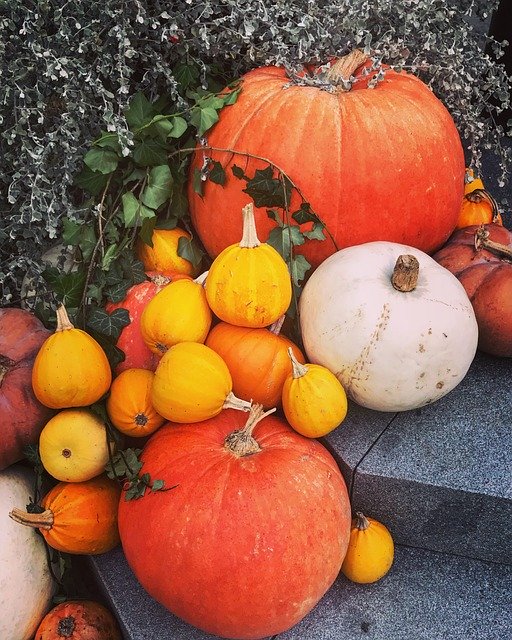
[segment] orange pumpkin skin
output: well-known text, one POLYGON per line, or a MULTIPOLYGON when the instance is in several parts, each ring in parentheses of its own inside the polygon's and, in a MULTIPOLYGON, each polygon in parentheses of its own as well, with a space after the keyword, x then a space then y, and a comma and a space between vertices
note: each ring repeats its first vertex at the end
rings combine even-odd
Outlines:
MULTIPOLYGON (((442 249, 433 256, 436 261, 449 270, 460 280, 473 305, 479 329, 479 348, 492 355, 504 357, 512 357, 512 263, 506 258, 501 258, 493 252, 483 248, 476 250, 475 245, 475 234, 480 227, 476 225, 456 231, 442 249)), ((512 232, 497 224, 487 224, 482 227, 489 232, 489 239, 506 247, 512 252, 512 232)))
MULTIPOLYGON (((362 77, 363 65, 355 74, 357 81, 349 92, 327 92, 315 87, 294 86, 284 87, 290 80, 283 68, 267 67, 252 70, 243 77, 243 90, 234 104, 221 111, 219 122, 208 132, 208 146, 244 152, 267 158, 284 171, 299 188, 334 238, 337 246, 327 237, 324 241, 312 240, 297 248, 315 267, 338 249, 375 240, 387 240, 414 246, 426 252, 433 252, 446 241, 456 224, 464 189, 464 155, 458 132, 447 109, 419 79, 409 74, 387 70, 385 79, 373 89, 367 89, 368 77, 362 77)), ((188 188, 189 204, 194 227, 209 254, 214 257, 241 237, 242 223, 239 212, 247 201, 246 182, 232 175, 231 166, 243 164, 245 174, 252 177, 255 171, 269 166, 264 162, 228 152, 206 151, 212 159, 220 162, 226 171, 226 183, 222 186, 206 180, 202 197, 195 193, 192 179, 195 169, 201 169, 204 149, 198 148, 201 152, 194 154, 188 188)), ((275 224, 267 215, 266 207, 254 208, 258 237, 264 243, 275 224)), ((291 211, 297 210, 301 204, 297 193, 292 192, 291 211)))
POLYGON ((139 581, 152 596, 178 616, 206 632, 238 640, 263 638, 286 630, 301 620, 315 605, 336 579, 347 548, 350 529, 350 507, 345 483, 333 458, 319 442, 307 439, 294 432, 283 420, 270 415, 257 424, 253 434, 262 450, 240 458, 224 447, 225 437, 245 424, 248 415, 235 410, 224 410, 220 415, 201 423, 163 426, 149 441, 142 455, 143 472, 158 473, 168 487, 178 485, 169 492, 157 492, 134 501, 120 501, 119 524, 124 553, 139 581))
POLYGON ((210 332, 205 343, 220 355, 227 365, 233 379, 233 391, 237 397, 258 403, 268 408, 280 405, 282 389, 286 378, 293 371, 287 351, 288 347, 292 347, 295 357, 302 363, 306 362, 304 356, 298 347, 290 340, 284 336, 274 333, 267 329, 257 329, 235 326, 220 321, 210 332))
POLYGON ((70 600, 56 606, 48 612, 41 622, 33 640, 122 640, 122 636, 118 625, 112 614, 102 605, 97 602, 85 600, 76 601, 70 600))
POLYGON ((493 205, 494 199, 485 191, 476 188, 464 195, 456 227, 456 229, 459 229, 474 225, 495 223, 501 225, 503 224, 502 218, 495 205, 493 205))

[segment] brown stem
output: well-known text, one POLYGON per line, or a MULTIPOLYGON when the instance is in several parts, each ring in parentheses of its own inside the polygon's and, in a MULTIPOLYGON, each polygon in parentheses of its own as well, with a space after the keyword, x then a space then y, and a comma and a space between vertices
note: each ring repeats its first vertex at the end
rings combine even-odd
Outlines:
POLYGON ((34 528, 49 530, 52 528, 54 521, 54 516, 52 511, 48 509, 41 513, 30 513, 14 507, 9 513, 9 517, 20 524, 34 528))
POLYGON ((363 531, 367 529, 370 525, 369 521, 368 520, 364 515, 362 512, 357 512, 355 516, 355 525, 357 529, 363 531))
POLYGON ((150 276, 150 280, 158 287, 163 287, 168 284, 173 280, 169 277, 162 274, 155 274, 157 275, 150 276))
POLYGON ((308 371, 308 367, 302 364, 298 361, 294 355, 292 347, 288 347, 287 351, 289 356, 291 360, 293 373, 293 378, 296 379, 305 375, 308 371))
POLYGON ((408 254, 404 254, 399 256, 396 262, 391 280, 393 287, 397 290, 403 292, 410 292, 416 288, 419 275, 419 262, 415 256, 408 254))
POLYGON ((244 411, 250 411, 252 406, 251 402, 243 400, 237 397, 231 391, 226 398, 223 405, 223 409, 230 408, 239 410, 244 411))
POLYGON ((255 248, 261 244, 257 236, 252 202, 242 208, 243 222, 243 233, 242 238, 239 244, 240 248, 255 248))
POLYGON ((489 239, 489 232, 484 226, 480 226, 475 233, 475 249, 477 250, 485 249, 497 254, 498 256, 508 260, 512 260, 512 248, 503 244, 495 242, 489 239))
POLYGON ((279 335, 286 317, 286 315, 284 314, 270 326, 268 330, 274 334, 279 335))
POLYGON ((70 321, 66 310, 63 304, 56 310, 57 321, 57 325, 56 332, 72 329, 75 327, 70 321))
POLYGON ((332 65, 327 74, 329 81, 333 84, 339 85, 339 91, 350 91, 351 87, 349 81, 351 76, 353 76, 357 69, 368 60, 368 56, 360 49, 355 49, 348 54, 340 58, 332 65))
POLYGON ((6 356, 0 354, 0 388, 4 378, 11 368, 14 366, 15 362, 6 356))
POLYGON ((248 419, 243 429, 237 430, 229 434, 224 441, 224 446, 237 457, 244 457, 261 451, 261 447, 252 435, 255 426, 263 419, 267 416, 276 411, 275 407, 266 412, 263 412, 263 406, 259 404, 255 404, 251 408, 248 419))

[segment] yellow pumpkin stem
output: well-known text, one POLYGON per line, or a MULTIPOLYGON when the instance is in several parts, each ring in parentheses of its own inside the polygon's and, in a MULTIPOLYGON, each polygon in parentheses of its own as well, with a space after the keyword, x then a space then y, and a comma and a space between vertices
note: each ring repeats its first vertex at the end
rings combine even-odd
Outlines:
POLYGON ((349 79, 357 70, 361 66, 368 60, 368 56, 360 49, 355 49, 348 54, 338 59, 330 68, 327 74, 328 79, 332 84, 336 84, 339 91, 350 91, 349 79))
POLYGON ((261 244, 258 238, 255 223, 253 205, 251 202, 242 208, 243 222, 243 231, 242 238, 239 244, 239 247, 244 248, 256 248, 261 244))
POLYGON ((288 347, 287 351, 291 361, 292 365, 293 374, 293 378, 296 379, 305 375, 308 371, 308 367, 299 362, 294 355, 292 347, 288 347))
POLYGON ((364 515, 362 512, 357 512, 355 516, 355 525, 357 529, 363 531, 367 529, 370 525, 370 524, 368 520, 364 515))
POLYGON ((489 232, 484 226, 480 226, 475 233, 475 249, 477 250, 485 249, 497 254, 498 256, 512 261, 512 248, 502 244, 493 241, 489 239, 489 232))
POLYGON ((402 292, 410 292, 416 288, 419 275, 419 262, 415 256, 409 254, 405 254, 399 256, 396 262, 392 276, 391 281, 392 284, 395 289, 402 292))
POLYGON ((250 411, 252 406, 251 402, 243 400, 237 397, 231 391, 227 396, 223 405, 223 409, 230 408, 239 410, 244 411, 250 411))
POLYGON ((267 416, 276 411, 276 408, 273 408, 264 413, 262 404, 254 404, 251 408, 249 416, 243 429, 237 430, 229 434, 225 440, 224 446, 237 457, 244 457, 261 451, 261 448, 252 435, 254 429, 257 424, 267 416))
POLYGON ((70 321, 66 310, 63 304, 56 310, 57 323, 56 332, 72 329, 75 327, 70 321))
POLYGON ((14 507, 9 513, 9 517, 16 522, 33 528, 49 530, 52 528, 54 521, 54 516, 52 511, 48 509, 41 513, 30 513, 14 507))

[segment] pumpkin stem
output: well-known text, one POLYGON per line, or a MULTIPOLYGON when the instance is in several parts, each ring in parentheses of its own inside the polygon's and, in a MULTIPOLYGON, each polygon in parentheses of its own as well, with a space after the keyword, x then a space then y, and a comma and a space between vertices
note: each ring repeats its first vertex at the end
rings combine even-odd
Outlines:
POLYGON ((237 397, 231 391, 227 396, 223 405, 223 409, 230 408, 239 410, 244 411, 250 411, 252 406, 251 402, 243 400, 237 397))
POLYGON ((172 278, 158 273, 149 277, 149 280, 153 283, 158 287, 162 287, 172 282, 172 278))
POLYGON ((419 262, 415 256, 408 254, 404 254, 399 256, 396 262, 391 280, 393 287, 397 290, 403 292, 410 292, 416 288, 419 275, 419 262))
POLYGON ((243 231, 242 238, 239 244, 239 247, 244 248, 253 248, 257 247, 261 244, 258 238, 255 223, 253 207, 253 203, 249 203, 242 208, 243 222, 243 231))
POLYGON ((299 362, 294 355, 292 347, 288 347, 287 351, 292 364, 293 378, 296 379, 305 375, 308 371, 308 367, 299 362))
POLYGON ((512 261, 512 248, 500 243, 495 242, 489 239, 490 232, 483 226, 480 226, 475 233, 475 249, 477 250, 486 249, 496 254, 500 257, 512 261))
POLYGON ((48 509, 40 513, 30 513, 14 507, 9 513, 9 517, 20 524, 34 528, 49 530, 52 528, 54 521, 54 516, 52 511, 48 509))
POLYGON ((63 304, 56 310, 57 322, 56 332, 72 329, 75 327, 70 321, 66 310, 63 304))
POLYGON ((355 49, 348 54, 340 58, 332 65, 327 73, 327 76, 330 83, 337 85, 339 91, 346 92, 350 91, 351 85, 349 81, 351 76, 353 76, 357 69, 368 60, 368 56, 360 49, 355 49))
POLYGON ((256 404, 251 407, 249 416, 243 429, 237 430, 229 434, 224 441, 224 447, 238 457, 244 457, 261 451, 261 447, 252 435, 252 433, 256 425, 267 416, 276 411, 276 408, 273 408, 264 413, 262 404, 256 404))
POLYGON ((497 222, 500 216, 499 208, 497 202, 493 196, 488 192, 484 189, 476 189, 471 192, 465 195, 464 198, 470 202, 479 204, 483 201, 487 201, 491 205, 492 213, 492 221, 493 223, 497 222))
POLYGON ((364 515, 362 512, 356 512, 355 519, 355 525, 357 529, 363 531, 367 529, 370 525, 370 524, 368 520, 364 515))
POLYGON ((196 278, 194 280, 195 283, 200 284, 204 286, 204 284, 208 275, 209 271, 205 271, 205 272, 201 274, 196 278))
POLYGON ((269 331, 276 335, 279 335, 285 320, 286 315, 284 313, 280 318, 273 323, 269 328, 269 331))

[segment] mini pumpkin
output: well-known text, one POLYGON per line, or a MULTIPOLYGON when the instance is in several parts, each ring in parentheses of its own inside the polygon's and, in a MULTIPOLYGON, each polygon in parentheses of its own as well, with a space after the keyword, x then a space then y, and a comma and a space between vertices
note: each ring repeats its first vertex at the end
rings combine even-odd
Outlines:
POLYGON ((145 271, 153 271, 164 274, 169 275, 181 273, 188 276, 192 276, 196 275, 196 269, 190 261, 178 255, 178 249, 180 238, 191 240, 190 234, 184 230, 177 227, 173 229, 154 229, 151 236, 152 247, 141 240, 137 242, 137 254, 139 259, 144 265, 145 271))
POLYGON ((496 201, 491 194, 483 189, 473 189, 464 195, 459 216, 456 227, 458 229, 474 225, 491 223, 502 224, 502 218, 496 201))
POLYGON ((475 190, 484 190, 484 184, 481 178, 475 176, 474 170, 471 168, 466 168, 465 172, 464 181, 464 195, 468 194, 475 190))
POLYGON ((87 600, 68 600, 59 604, 49 611, 43 619, 37 629, 34 640, 123 640, 118 624, 109 610, 98 602, 87 600))

